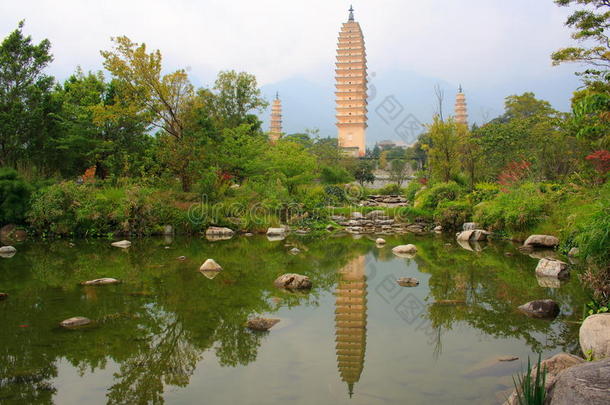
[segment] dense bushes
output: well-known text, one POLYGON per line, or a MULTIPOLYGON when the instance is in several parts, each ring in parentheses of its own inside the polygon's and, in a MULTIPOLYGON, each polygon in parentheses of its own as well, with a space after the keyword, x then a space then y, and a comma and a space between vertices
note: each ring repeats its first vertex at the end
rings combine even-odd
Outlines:
POLYGON ((416 195, 415 200, 414 207, 430 210, 435 210, 440 203, 446 201, 455 201, 464 193, 464 189, 455 182, 448 182, 446 183, 437 183, 428 188, 422 190, 416 195))
POLYGON ((27 217, 28 222, 35 233, 45 235, 103 236, 116 233, 141 235, 161 232, 164 225, 172 225, 182 231, 193 231, 194 224, 189 220, 187 207, 180 208, 174 205, 172 199, 162 195, 156 190, 135 185, 126 186, 122 188, 107 187, 100 188, 90 185, 81 185, 71 182, 64 182, 41 189, 34 195, 32 205, 27 217))
POLYGON ((434 216, 435 221, 439 224, 446 230, 457 230, 462 228, 463 223, 468 222, 472 214, 472 208, 470 204, 464 201, 443 201, 438 206, 434 216))
POLYGON ((517 188, 498 194, 494 199, 478 204, 475 208, 474 221, 482 225, 487 229, 495 231, 518 232, 528 230, 544 219, 547 207, 545 197, 536 185, 532 184, 525 184, 517 188))
POLYGON ((7 224, 23 224, 29 204, 30 194, 32 190, 31 186, 19 177, 15 170, 7 168, 0 168, 0 225, 7 224))

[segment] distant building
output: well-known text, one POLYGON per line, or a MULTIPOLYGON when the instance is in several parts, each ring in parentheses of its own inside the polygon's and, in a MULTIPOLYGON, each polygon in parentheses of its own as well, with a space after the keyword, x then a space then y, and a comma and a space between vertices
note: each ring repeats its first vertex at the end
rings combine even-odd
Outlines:
POLYGON ((455 110, 455 122, 463 124, 468 125, 468 120, 467 105, 464 93, 461 85, 460 85, 458 93, 456 97, 455 110))
POLYGON ((357 156, 364 156, 366 151, 365 143, 365 134, 367 126, 367 64, 364 38, 359 23, 354 20, 353 8, 350 6, 348 22, 344 23, 339 34, 337 49, 336 76, 336 113, 338 133, 338 144, 346 153, 357 156))
POLYGON ((405 142, 400 141, 396 142, 389 140, 384 140, 377 143, 376 142, 376 146, 383 150, 385 149, 389 149, 398 148, 406 149, 414 145, 410 144, 406 144, 405 142))
POLYGON ((279 93, 276 93, 276 97, 272 104, 271 117, 270 125, 269 138, 271 142, 276 142, 282 135, 282 108, 281 101, 279 98, 279 93))

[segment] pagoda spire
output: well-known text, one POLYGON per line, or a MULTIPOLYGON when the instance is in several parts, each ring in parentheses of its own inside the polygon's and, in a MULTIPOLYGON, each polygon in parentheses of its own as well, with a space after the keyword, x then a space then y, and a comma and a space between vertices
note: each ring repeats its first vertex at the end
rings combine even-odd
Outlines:
POLYGON ((456 98, 455 107, 455 121, 458 123, 468 125, 468 120, 467 105, 465 97, 463 90, 462 85, 460 84, 456 98))
POLYGON ((354 16, 353 12, 354 12, 353 6, 350 5, 349 13, 349 17, 348 21, 354 21, 354 16))
POLYGON ((272 104, 270 125, 269 136, 270 141, 273 142, 277 141, 282 135, 282 106, 281 101, 279 97, 279 92, 276 92, 276 97, 272 104))

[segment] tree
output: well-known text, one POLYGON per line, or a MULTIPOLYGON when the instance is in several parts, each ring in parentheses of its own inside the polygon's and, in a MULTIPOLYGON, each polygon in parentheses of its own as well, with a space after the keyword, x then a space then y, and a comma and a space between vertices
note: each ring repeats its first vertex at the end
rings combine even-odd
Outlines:
POLYGON ((375 176, 373 170, 373 165, 370 161, 364 160, 359 160, 358 164, 355 168, 354 172, 354 176, 357 182, 364 188, 365 183, 370 183, 372 184, 375 180, 375 176))
MULTIPOLYGON (((46 38, 38 44, 34 44, 30 36, 24 36, 22 29, 25 23, 21 21, 18 26, 0 45, 0 166, 9 166, 16 167, 19 162, 31 161, 35 155, 44 160, 43 144, 47 136, 51 131, 53 123, 49 116, 53 109, 50 93, 53 83, 53 78, 44 74, 44 70, 53 59, 50 50, 51 44, 46 38)), ((45 164, 42 160, 38 160, 37 165, 45 164)))
POLYGON ((608 81, 608 70, 610 66, 610 38, 606 32, 610 25, 610 2, 606 0, 554 0, 558 6, 571 6, 575 4, 589 7, 575 11, 567 18, 566 25, 576 31, 571 36, 577 41, 591 45, 587 47, 570 47, 559 50, 552 54, 553 65, 558 65, 565 62, 576 62, 592 67, 580 73, 588 83, 599 81, 608 81))
POLYGON ((405 151, 403 151, 402 156, 395 158, 390 161, 390 169, 389 171, 390 175, 390 179, 394 182, 400 187, 401 187, 407 177, 410 170, 406 156, 405 151))
POLYGON ((223 71, 219 73, 213 88, 215 92, 215 111, 217 119, 226 127, 235 127, 245 122, 252 111, 261 111, 269 105, 261 96, 261 92, 257 85, 257 81, 254 75, 243 72, 223 71))
POLYGON ((512 95, 505 98, 505 113, 503 117, 505 120, 531 118, 532 117, 548 116, 556 112, 548 101, 537 99, 534 93, 530 92, 526 92, 521 95, 512 95))
MULTIPOLYGON (((162 146, 181 150, 176 155, 186 159, 189 154, 183 152, 193 145, 192 139, 185 141, 184 135, 187 118, 193 109, 197 108, 194 89, 185 70, 181 69, 169 74, 162 75, 162 56, 159 50, 147 53, 146 45, 132 42, 129 38, 123 36, 112 39, 115 45, 112 51, 101 51, 104 61, 104 67, 116 78, 119 89, 126 103, 134 114, 141 114, 152 127, 159 128, 162 132, 160 136, 162 146), (164 136, 169 136, 171 140, 165 140, 164 136)), ((190 162, 182 162, 178 165, 172 165, 176 174, 181 180, 183 191, 189 191, 192 181, 192 173, 187 172, 190 162)), ((171 151, 163 156, 170 156, 175 155, 171 151)), ((176 162, 167 162, 171 164, 176 162)))
POLYGON ((267 147, 266 151, 257 161, 257 174, 272 178, 279 175, 280 179, 292 194, 296 186, 309 183, 314 179, 317 166, 316 158, 302 145, 292 140, 279 139, 274 146, 267 147))
POLYGON ((456 124, 451 118, 444 122, 437 116, 434 119, 433 124, 429 126, 428 132, 430 144, 428 146, 429 162, 432 175, 441 181, 446 182, 450 181, 459 170, 460 166, 460 150, 464 135, 467 130, 464 125, 456 124))

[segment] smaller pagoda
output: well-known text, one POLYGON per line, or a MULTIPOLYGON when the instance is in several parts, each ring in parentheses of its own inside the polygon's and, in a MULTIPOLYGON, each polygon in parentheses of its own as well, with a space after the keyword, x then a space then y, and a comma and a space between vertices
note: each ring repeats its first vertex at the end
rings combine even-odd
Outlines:
POLYGON ((276 97, 273 102, 272 106, 271 115, 269 138, 271 142, 276 142, 282 135, 282 108, 281 101, 279 97, 279 93, 276 93, 276 97))
POLYGON ((456 95, 455 110, 455 121, 460 124, 468 125, 468 120, 467 105, 464 93, 461 84, 459 87, 458 94, 456 95))

